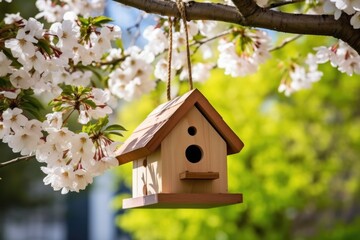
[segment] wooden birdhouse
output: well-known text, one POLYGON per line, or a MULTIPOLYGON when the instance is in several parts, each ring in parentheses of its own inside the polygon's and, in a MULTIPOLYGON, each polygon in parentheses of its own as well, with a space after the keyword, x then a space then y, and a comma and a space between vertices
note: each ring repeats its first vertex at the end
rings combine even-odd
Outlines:
POLYGON ((242 194, 234 194, 228 193, 227 169, 227 155, 237 153, 243 148, 243 144, 203 95, 196 89, 159 106, 135 129, 133 133, 120 148, 118 158, 120 165, 133 161, 133 175, 132 198, 123 200, 123 208, 135 208, 139 207, 156 208, 207 208, 238 203, 242 203, 242 194))

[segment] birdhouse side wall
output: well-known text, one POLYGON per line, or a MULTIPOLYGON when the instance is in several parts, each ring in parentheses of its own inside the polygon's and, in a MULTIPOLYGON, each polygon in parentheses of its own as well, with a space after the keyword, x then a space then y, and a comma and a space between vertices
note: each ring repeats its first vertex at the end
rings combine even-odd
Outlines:
POLYGON ((160 149, 152 154, 144 158, 133 161, 132 189, 132 193, 133 197, 139 197, 162 192, 162 179, 161 181, 162 168, 160 160, 160 149))
POLYGON ((226 143, 223 139, 195 106, 194 106, 161 143, 162 184, 162 192, 167 193, 227 193, 227 156, 226 143), (181 180, 179 175, 185 171, 197 173, 205 173, 212 172, 219 173, 219 178, 210 180, 181 180), (201 155, 199 161, 199 154, 201 155))

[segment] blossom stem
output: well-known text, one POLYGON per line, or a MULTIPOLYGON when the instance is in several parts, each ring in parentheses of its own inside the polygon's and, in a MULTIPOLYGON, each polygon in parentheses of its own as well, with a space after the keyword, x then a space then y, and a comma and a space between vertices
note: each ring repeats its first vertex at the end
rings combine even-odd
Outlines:
POLYGON ((204 40, 197 41, 194 43, 190 45, 193 45, 198 44, 198 45, 195 49, 193 53, 194 55, 202 45, 206 43, 217 39, 227 35, 233 32, 233 29, 229 29, 229 30, 223 32, 217 35, 204 40))
POLYGON ((11 165, 19 162, 24 161, 31 160, 29 159, 36 157, 33 155, 30 155, 26 156, 18 157, 8 161, 0 163, 0 168, 4 168, 3 167, 11 165))
POLYGON ((72 110, 69 114, 63 121, 63 127, 64 125, 68 120, 72 114, 75 110, 75 108, 73 109, 72 110))
POLYGON ((270 49, 269 48, 269 52, 270 52, 281 49, 282 48, 288 44, 294 41, 303 36, 304 35, 299 34, 297 35, 293 36, 295 37, 286 38, 281 44, 270 49))

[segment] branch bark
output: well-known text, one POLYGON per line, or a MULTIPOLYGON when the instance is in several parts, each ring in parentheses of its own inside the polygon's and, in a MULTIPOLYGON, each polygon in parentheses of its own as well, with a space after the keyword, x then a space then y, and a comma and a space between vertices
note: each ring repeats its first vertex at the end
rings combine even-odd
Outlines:
MULTIPOLYGON (((245 26, 263 28, 283 32, 299 34, 331 36, 342 40, 346 42, 360 54, 360 31, 354 29, 350 24, 350 17, 344 13, 339 20, 335 20, 333 15, 314 15, 286 13, 260 7, 252 0, 233 0, 236 7, 221 4, 211 3, 203 3, 191 1, 186 4, 186 12, 188 20, 209 20, 220 21, 237 24, 245 26)), ((144 11, 150 13, 166 16, 180 17, 180 13, 177 8, 175 2, 162 0, 113 0, 115 1, 144 11)))

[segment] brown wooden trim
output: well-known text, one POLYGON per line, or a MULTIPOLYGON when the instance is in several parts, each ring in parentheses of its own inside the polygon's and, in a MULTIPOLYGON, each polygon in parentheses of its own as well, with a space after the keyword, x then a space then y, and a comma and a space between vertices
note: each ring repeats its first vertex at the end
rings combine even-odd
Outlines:
POLYGON ((243 195, 238 193, 199 193, 195 194, 191 193, 161 193, 157 194, 153 194, 145 196, 133 198, 125 199, 123 201, 123 209, 136 208, 208 208, 217 207, 235 204, 242 203, 243 201, 243 195))
POLYGON ((180 173, 179 176, 181 180, 214 180, 219 178, 219 172, 192 172, 187 171, 180 173))

